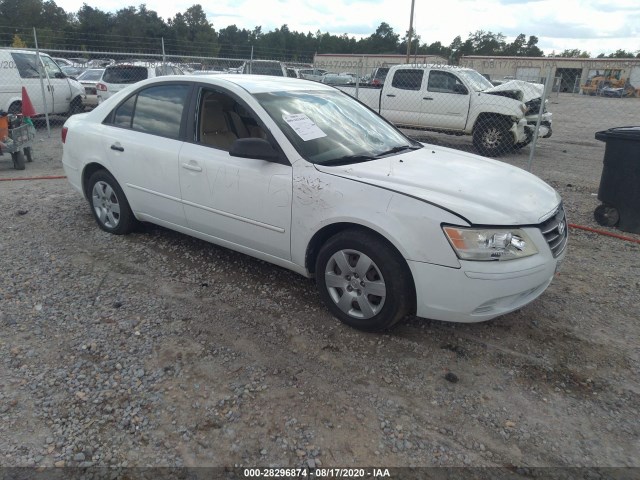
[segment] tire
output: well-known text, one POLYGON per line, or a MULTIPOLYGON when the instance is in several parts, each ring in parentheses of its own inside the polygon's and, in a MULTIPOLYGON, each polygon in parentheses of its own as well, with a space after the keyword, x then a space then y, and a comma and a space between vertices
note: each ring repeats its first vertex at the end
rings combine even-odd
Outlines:
POLYGON ((125 195, 120 186, 113 176, 105 170, 98 170, 92 174, 88 182, 88 199, 93 216, 101 229, 112 234, 119 235, 130 233, 135 227, 137 222, 131 210, 125 195))
POLYGON ((33 161, 31 147, 26 147, 23 149, 26 159, 26 161, 30 163, 33 161))
POLYGON ((341 232, 330 238, 320 249, 316 262, 316 282, 321 298, 331 313, 346 325, 365 331, 378 331, 388 329, 409 313, 415 307, 414 290, 409 269, 404 259, 386 241, 361 230, 354 229, 341 232))
POLYGON ((16 170, 25 170, 25 158, 22 152, 21 151, 17 151, 17 152, 11 154, 12 156, 13 163, 15 171, 16 170))
POLYGON ((15 102, 14 102, 9 106, 8 113, 11 114, 17 115, 22 113, 22 103, 18 101, 17 101, 15 102))
POLYGON ((594 211, 594 217, 597 223, 602 226, 609 227, 613 227, 617 225, 620 218, 618 210, 614 207, 609 205, 601 204, 594 211))
POLYGON ((473 144, 480 154, 490 157, 495 157, 508 152, 514 147, 513 137, 507 125, 503 120, 495 119, 485 119, 474 129, 473 136, 473 144))
POLYGON ((70 108, 67 114, 69 117, 76 114, 85 112, 84 111, 84 104, 83 106, 81 97, 77 97, 72 100, 72 101, 70 105, 70 108))

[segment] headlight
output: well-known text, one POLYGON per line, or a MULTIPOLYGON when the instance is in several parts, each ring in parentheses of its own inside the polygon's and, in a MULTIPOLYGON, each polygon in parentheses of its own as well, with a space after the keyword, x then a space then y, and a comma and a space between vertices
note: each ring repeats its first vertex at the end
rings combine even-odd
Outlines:
POLYGON ((528 112, 529 108, 528 106, 523 103, 521 103, 520 106, 521 111, 525 114, 528 112))
POLYGON ((523 230, 519 229, 473 229, 447 226, 443 228, 444 232, 459 258, 466 260, 488 261, 517 259, 533 255, 539 252, 531 240, 523 230))

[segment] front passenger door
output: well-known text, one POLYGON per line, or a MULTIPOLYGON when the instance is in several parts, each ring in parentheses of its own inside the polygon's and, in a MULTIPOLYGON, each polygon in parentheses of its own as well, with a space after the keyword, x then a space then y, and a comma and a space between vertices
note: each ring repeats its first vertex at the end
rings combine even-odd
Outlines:
POLYGON ((457 76, 450 72, 435 70, 430 70, 427 85, 427 90, 424 96, 423 106, 425 115, 428 122, 426 126, 436 126, 440 128, 455 130, 463 130, 466 124, 470 102, 470 95, 467 89, 457 76))
POLYGON ((292 186, 292 166, 259 159, 234 157, 229 154, 229 149, 237 137, 264 138, 265 132, 255 123, 258 117, 247 108, 240 109, 236 98, 230 94, 202 87, 197 102, 196 121, 191 135, 194 140, 186 143, 180 152, 179 171, 183 202, 189 228, 209 236, 212 241, 246 253, 259 252, 282 259, 290 260, 290 237, 292 186), (245 128, 241 128, 238 122, 242 122, 245 128))

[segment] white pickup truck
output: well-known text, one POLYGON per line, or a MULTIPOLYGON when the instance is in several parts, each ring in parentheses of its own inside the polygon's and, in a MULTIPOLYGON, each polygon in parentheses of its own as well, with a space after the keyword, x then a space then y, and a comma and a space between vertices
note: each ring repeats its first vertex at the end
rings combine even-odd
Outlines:
MULTIPOLYGON (((376 111, 398 127, 434 131, 457 135, 472 135, 474 147, 482 154, 488 156, 497 156, 529 144, 533 136, 544 86, 514 79, 496 87, 478 72, 472 69, 441 65, 408 65, 391 66, 383 86, 362 85, 337 87, 376 111)), ((552 113, 546 111, 546 104, 538 136, 545 138, 551 136, 552 113)))

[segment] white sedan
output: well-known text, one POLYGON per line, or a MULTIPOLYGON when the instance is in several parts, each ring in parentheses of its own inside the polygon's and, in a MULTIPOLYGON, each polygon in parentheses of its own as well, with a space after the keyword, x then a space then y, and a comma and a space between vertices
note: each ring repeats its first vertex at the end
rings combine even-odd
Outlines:
POLYGON ((62 131, 64 168, 71 184, 85 196, 100 228, 115 235, 129 233, 138 221, 151 222, 253 256, 315 278, 321 296, 330 312, 346 324, 365 330, 386 330, 407 314, 448 321, 471 322, 487 320, 520 308, 537 298, 550 284, 567 248, 567 227, 560 197, 549 185, 523 170, 487 158, 413 141, 372 111, 333 87, 296 79, 244 75, 162 77, 139 82, 114 95, 91 112, 68 118, 62 131))

